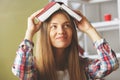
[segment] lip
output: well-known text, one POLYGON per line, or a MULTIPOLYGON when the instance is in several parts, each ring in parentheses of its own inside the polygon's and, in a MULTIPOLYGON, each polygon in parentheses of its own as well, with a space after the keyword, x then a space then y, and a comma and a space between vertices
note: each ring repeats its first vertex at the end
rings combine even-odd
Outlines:
POLYGON ((64 40, 68 37, 63 36, 59 36, 55 38, 58 40, 64 40))

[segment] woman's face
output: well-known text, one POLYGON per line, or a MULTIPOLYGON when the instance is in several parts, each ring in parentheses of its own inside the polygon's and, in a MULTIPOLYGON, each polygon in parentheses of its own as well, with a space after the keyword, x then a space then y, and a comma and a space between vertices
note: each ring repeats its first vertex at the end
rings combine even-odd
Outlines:
POLYGON ((48 26, 50 33, 50 40, 53 47, 58 48, 64 48, 68 47, 71 43, 72 37, 72 28, 70 27, 72 27, 70 22, 64 14, 60 13, 61 14, 55 14, 52 18, 48 26))

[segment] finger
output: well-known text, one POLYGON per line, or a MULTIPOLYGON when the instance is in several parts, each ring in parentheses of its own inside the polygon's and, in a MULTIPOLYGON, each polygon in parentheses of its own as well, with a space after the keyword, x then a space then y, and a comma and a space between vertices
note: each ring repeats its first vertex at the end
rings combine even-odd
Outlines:
POLYGON ((43 9, 43 8, 35 12, 30 16, 35 17, 43 10, 43 9))
POLYGON ((39 21, 40 23, 40 20, 36 17, 43 9, 43 8, 33 13, 30 17, 34 24, 38 24, 39 21))
POLYGON ((82 17, 84 17, 84 15, 78 10, 74 10, 76 13, 82 17))
POLYGON ((40 21, 36 16, 33 20, 34 24, 38 24, 40 21))

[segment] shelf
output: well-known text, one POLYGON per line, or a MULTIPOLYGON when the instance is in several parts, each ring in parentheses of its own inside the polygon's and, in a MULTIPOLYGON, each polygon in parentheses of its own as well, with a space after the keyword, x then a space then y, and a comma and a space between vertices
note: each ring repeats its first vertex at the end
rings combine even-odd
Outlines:
POLYGON ((68 2, 77 2, 85 4, 89 3, 87 4, 92 3, 99 3, 113 1, 111 0, 73 0, 75 1, 71 0, 68 2))
POLYGON ((99 22, 91 23, 98 31, 102 31, 105 30, 103 31, 108 30, 114 30, 119 29, 119 26, 120 20, 114 20, 113 21, 109 21, 99 22))
MULTIPOLYGON (((72 2, 78 2, 82 4, 82 10, 84 14, 85 15, 90 18, 92 18, 92 16, 90 15, 86 15, 90 13, 88 12, 91 11, 97 11, 99 10, 99 11, 101 14, 102 15, 97 14, 99 15, 95 15, 95 16, 99 16, 98 18, 100 18, 103 14, 107 12, 110 13, 108 10, 112 10, 114 11, 111 11, 111 14, 114 15, 116 19, 114 20, 108 21, 92 22, 91 23, 100 33, 100 31, 102 32, 104 31, 108 33, 104 36, 109 35, 106 37, 111 38, 112 30, 113 30, 118 33, 118 37, 120 40, 120 8, 119 6, 120 0, 74 0, 74 1, 72 0, 72 2), (115 6, 115 7, 114 8, 115 8, 117 7, 118 8, 114 10, 113 7, 112 9, 112 6, 115 6), (96 5, 94 6, 92 6, 88 4, 93 4, 91 5, 95 4, 96 2, 96 5), (107 7, 110 9, 106 10, 108 9, 102 9, 107 7), (113 13, 112 12, 117 13, 119 14, 112 14, 113 13), (92 9, 95 7, 97 7, 94 9, 98 9, 97 10, 92 9), (90 6, 90 8, 88 7, 90 6), (115 5, 118 5, 116 6, 115 5), (100 8, 100 10, 99 9, 100 8)), ((91 47, 90 45, 92 44, 89 45, 87 39, 89 38, 87 38, 88 36, 86 34, 82 37, 84 37, 83 46, 84 44, 85 54, 84 52, 85 57, 93 58, 94 59, 99 58, 99 56, 97 54, 95 55, 91 53, 90 53, 88 48, 92 48, 91 47)), ((120 53, 119 50, 117 54, 116 52, 116 55, 119 59, 120 57, 120 53)), ((117 43, 119 46, 120 44, 119 39, 117 43)), ((92 20, 88 19, 91 21, 95 20, 94 19, 94 16, 93 18, 92 20)), ((90 14, 93 14, 94 12, 93 13, 91 12, 90 14)), ((114 41, 114 40, 115 39, 111 40, 114 41)), ((117 36, 116 34, 115 37, 117 36)), ((112 18, 114 19, 114 17, 112 18)), ((104 33, 102 34, 104 35, 104 33)), ((114 42, 113 43, 114 45, 114 42)))
MULTIPOLYGON (((84 57, 88 57, 94 59, 99 58, 98 55, 88 55, 84 57)), ((116 53, 117 58, 120 58, 120 53, 116 53)))
POLYGON ((111 1, 113 0, 90 0, 87 2, 92 3, 98 3, 111 1))

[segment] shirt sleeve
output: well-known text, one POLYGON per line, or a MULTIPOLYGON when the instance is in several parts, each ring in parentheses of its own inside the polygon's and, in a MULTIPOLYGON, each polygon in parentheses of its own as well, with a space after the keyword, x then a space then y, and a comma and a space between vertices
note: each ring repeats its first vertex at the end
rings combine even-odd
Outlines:
POLYGON ((24 40, 20 45, 17 52, 16 53, 15 62, 14 60, 14 65, 12 66, 12 70, 13 74, 20 78, 20 80, 34 80, 35 75, 34 77, 35 73, 35 68, 33 58, 33 45, 34 47, 33 43, 27 40, 24 40))
POLYGON ((108 44, 105 39, 100 39, 102 40, 96 41, 94 44, 94 46, 97 50, 97 54, 98 52, 99 59, 89 60, 87 70, 88 73, 91 78, 102 78, 109 74, 113 71, 117 69, 119 66, 118 60, 117 60, 115 52, 112 50, 108 44))

